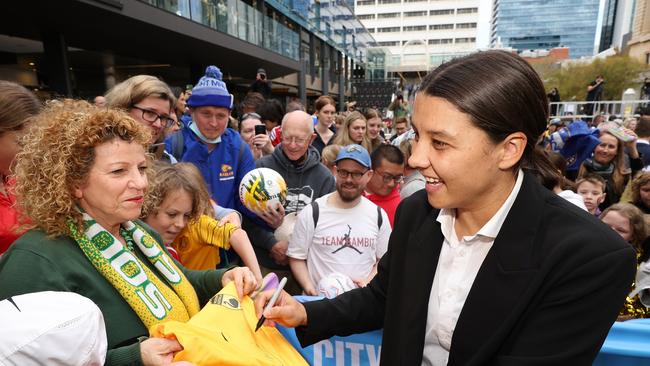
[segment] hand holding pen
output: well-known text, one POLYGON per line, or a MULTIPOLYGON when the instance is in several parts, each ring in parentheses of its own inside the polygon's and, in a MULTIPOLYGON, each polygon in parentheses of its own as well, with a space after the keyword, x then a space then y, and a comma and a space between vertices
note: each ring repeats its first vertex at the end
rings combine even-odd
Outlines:
POLYGON ((278 323, 286 327, 295 327, 303 325, 307 325, 307 315, 304 306, 285 291, 280 291, 274 304, 266 310, 266 308, 274 294, 275 290, 269 290, 257 295, 254 302, 257 316, 260 317, 264 316, 263 324, 273 326, 278 323))
POLYGON ((275 304, 287 281, 287 277, 283 277, 274 291, 272 297, 266 305, 263 312, 258 321, 256 325, 255 331, 257 331, 264 323, 266 319, 264 313, 270 310, 275 304))

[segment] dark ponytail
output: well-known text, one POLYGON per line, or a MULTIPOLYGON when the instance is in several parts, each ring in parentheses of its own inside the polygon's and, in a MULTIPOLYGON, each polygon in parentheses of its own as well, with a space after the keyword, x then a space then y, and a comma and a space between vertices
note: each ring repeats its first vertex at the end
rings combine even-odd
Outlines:
POLYGON ((530 172, 536 175, 543 186, 550 190, 557 186, 562 184, 563 178, 556 167, 549 159, 542 149, 538 148, 533 148, 533 154, 526 156, 525 154, 520 164, 521 168, 530 172))

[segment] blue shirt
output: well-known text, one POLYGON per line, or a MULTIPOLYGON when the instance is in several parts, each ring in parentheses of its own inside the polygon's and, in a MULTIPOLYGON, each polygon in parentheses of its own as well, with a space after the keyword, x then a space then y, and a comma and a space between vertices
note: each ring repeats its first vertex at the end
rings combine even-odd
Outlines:
MULTIPOLYGON (((234 209, 254 218, 255 215, 246 209, 240 202, 238 189, 243 176, 255 167, 253 156, 247 144, 243 143, 238 133, 229 128, 221 135, 221 140, 212 151, 208 151, 208 145, 200 141, 192 131, 186 127, 181 130, 183 138, 183 150, 180 161, 193 163, 200 171, 206 183, 211 196, 219 206, 234 209), (242 147, 244 151, 240 154, 242 147)), ((167 152, 173 152, 173 134, 165 140, 167 152)))

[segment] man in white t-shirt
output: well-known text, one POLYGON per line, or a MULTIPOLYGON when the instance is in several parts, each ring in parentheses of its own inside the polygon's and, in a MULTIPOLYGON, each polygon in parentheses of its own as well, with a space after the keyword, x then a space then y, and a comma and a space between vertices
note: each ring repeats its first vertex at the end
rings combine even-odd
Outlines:
POLYGON ((290 260, 291 270, 307 295, 317 295, 316 286, 322 278, 333 273, 340 273, 350 277, 357 286, 363 287, 375 276, 378 261, 386 251, 391 229, 386 212, 361 195, 373 173, 369 153, 361 145, 349 145, 342 148, 335 162, 337 175, 336 191, 319 198, 300 212, 288 248, 287 255, 290 260))

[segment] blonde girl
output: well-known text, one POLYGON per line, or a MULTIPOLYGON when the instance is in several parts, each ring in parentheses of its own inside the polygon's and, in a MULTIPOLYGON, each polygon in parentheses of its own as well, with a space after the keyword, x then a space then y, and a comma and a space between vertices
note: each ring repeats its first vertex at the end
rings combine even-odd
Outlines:
POLYGON ((261 281, 261 272, 251 244, 245 231, 230 223, 221 224, 214 219, 214 211, 208 191, 198 169, 189 163, 180 163, 173 165, 160 163, 155 166, 155 172, 142 211, 142 219, 161 235, 165 244, 176 250, 183 265, 188 268, 198 270, 215 268, 221 261, 219 247, 228 250, 231 246, 240 257, 245 265, 251 270, 257 279, 261 281))

